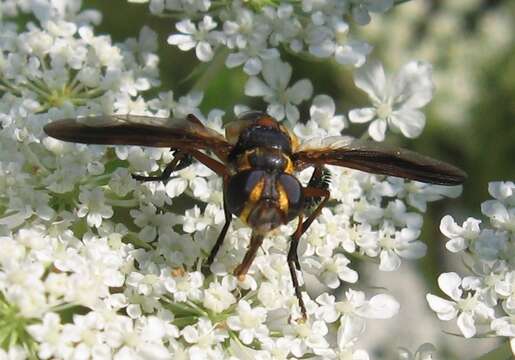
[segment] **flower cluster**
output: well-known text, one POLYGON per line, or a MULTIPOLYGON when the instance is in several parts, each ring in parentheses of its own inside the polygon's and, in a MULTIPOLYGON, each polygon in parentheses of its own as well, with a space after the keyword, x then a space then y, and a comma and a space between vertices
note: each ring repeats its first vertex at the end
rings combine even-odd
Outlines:
POLYGON ((449 214, 443 218, 440 225, 440 230, 449 239, 445 246, 450 252, 462 254, 471 275, 463 277, 454 272, 440 274, 438 281, 440 288, 451 300, 428 294, 427 299, 430 306, 437 314, 440 319, 447 321, 456 319, 458 328, 464 337, 495 335, 510 338, 513 350, 515 347, 515 279, 514 265, 515 237, 515 184, 511 182, 491 182, 488 189, 490 194, 494 199, 485 201, 481 206, 481 211, 489 220, 489 226, 480 226, 483 221, 470 217, 459 226, 449 214))
MULTIPOLYGON (((370 321, 392 318, 399 310, 399 304, 389 293, 358 291, 359 276, 356 259, 374 261, 381 271, 396 271, 403 261, 423 257, 427 247, 418 239, 422 226, 422 218, 427 202, 458 195, 461 189, 435 186, 330 166, 332 206, 324 209, 302 238, 298 253, 305 275, 318 279, 325 292, 312 298, 303 292, 309 319, 303 323, 285 259, 296 222, 281 227, 267 237, 244 280, 230 275, 247 249, 251 230, 235 218, 209 274, 202 267, 224 223, 222 180, 198 163, 175 172, 167 183, 135 181, 130 173, 158 174, 174 156, 168 149, 151 149, 134 146, 99 147, 59 142, 43 134, 42 126, 55 119, 107 113, 135 113, 159 117, 197 115, 206 127, 221 132, 224 114, 216 108, 204 115, 199 108, 204 94, 196 91, 178 97, 169 90, 151 98, 143 92, 159 88, 156 34, 145 26, 138 37, 115 45, 108 36, 96 35, 93 27, 100 19, 100 13, 82 10, 80 0, 42 0, 32 9, 17 1, 5 1, 5 17, 32 11, 36 19, 20 29, 11 21, 3 21, 0 49, 0 347, 13 358, 68 359, 117 359, 222 358, 237 359, 334 358, 369 359, 367 352, 356 345, 370 321), (331 291, 348 284, 341 297, 331 291)), ((156 14, 182 15, 169 42, 185 50, 194 48, 200 61, 210 61, 216 48, 225 45, 231 52, 227 59, 228 67, 242 65, 249 77, 244 90, 247 95, 260 97, 269 104, 267 110, 280 120, 284 119, 305 146, 319 143, 318 137, 339 136, 349 124, 330 96, 315 93, 308 78, 291 84, 292 66, 279 59, 279 45, 321 57, 334 56, 337 62, 361 66, 370 47, 346 38, 348 27, 342 16, 352 15, 361 25, 369 21, 368 12, 381 12, 392 6, 392 1, 303 1, 260 7, 258 2, 165 1, 151 0, 149 9, 156 14), (298 104, 309 101, 309 117, 301 122, 298 104)), ((369 94, 373 107, 350 110, 350 122, 373 121, 368 134, 382 140, 388 126, 411 138, 419 135, 425 123, 420 109, 432 98, 431 67, 424 62, 409 62, 393 78, 385 75, 381 65, 369 64, 356 73, 355 85, 369 94)), ((296 175, 306 185, 313 170, 307 169, 296 175)), ((245 110, 243 106, 235 106, 236 115, 245 110)))
POLYGON ((443 0, 433 7, 430 1, 411 1, 397 7, 386 16, 375 17, 369 26, 359 27, 356 36, 365 38, 375 45, 374 56, 380 56, 388 66, 395 68, 412 59, 426 59, 439 69, 434 78, 438 90, 430 107, 434 120, 439 121, 446 126, 453 124, 457 126, 467 124, 470 120, 470 115, 481 96, 484 85, 484 72, 496 67, 496 62, 509 54, 514 40, 515 26, 513 19, 513 4, 509 1, 500 1, 487 7, 482 6, 483 1, 471 0, 465 1, 443 0))
POLYGON ((393 6, 393 0, 357 1, 346 1, 332 0, 320 2, 307 0, 301 2, 293 1, 271 2, 251 1, 247 2, 241 1, 220 2, 216 1, 179 0, 175 1, 150 0, 149 8, 154 14, 167 15, 181 19, 176 25, 177 33, 170 36, 167 41, 185 51, 195 49, 197 58, 201 61, 210 61, 218 49, 225 48, 230 52, 226 59, 226 66, 231 68, 243 65, 244 71, 250 75, 255 75, 262 71, 262 62, 279 57, 279 48, 284 47, 294 53, 306 52, 312 56, 320 58, 333 57, 338 63, 355 66, 361 66, 372 49, 367 43, 352 38, 349 34, 349 23, 346 19, 353 18, 356 23, 363 25, 370 23, 370 12, 383 13, 393 6))

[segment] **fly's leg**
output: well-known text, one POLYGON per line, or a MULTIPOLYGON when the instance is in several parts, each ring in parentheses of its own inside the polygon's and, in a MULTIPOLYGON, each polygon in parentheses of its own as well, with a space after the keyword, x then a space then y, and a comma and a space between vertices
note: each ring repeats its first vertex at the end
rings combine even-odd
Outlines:
POLYGON ((217 239, 215 244, 212 249, 206 262, 206 265, 209 267, 213 262, 221 246, 222 245, 232 220, 232 215, 229 211, 226 205, 225 201, 224 200, 224 205, 225 223, 217 239))
POLYGON ((290 272, 296 296, 300 306, 303 319, 307 319, 307 314, 304 302, 302 298, 301 290, 298 282, 296 270, 301 271, 300 262, 299 262, 297 250, 300 238, 318 216, 328 200, 330 195, 328 190, 314 187, 307 187, 303 189, 304 197, 317 197, 323 199, 304 222, 302 216, 299 216, 299 220, 297 228, 294 234, 293 234, 287 259, 290 272))
MULTIPOLYGON (((331 173, 326 167, 322 166, 317 166, 314 170, 307 186, 307 187, 311 188, 315 188, 328 190, 331 180, 331 173)), ((306 208, 309 209, 313 208, 319 204, 322 198, 317 196, 318 197, 309 197, 305 199, 306 208)))
POLYGON ((237 278, 241 280, 245 276, 254 260, 256 255, 259 248, 263 242, 265 236, 263 234, 259 234, 254 231, 251 236, 250 244, 248 249, 241 264, 237 266, 235 270, 234 269, 234 274, 237 278))
POLYGON ((192 156, 185 152, 184 151, 171 149, 171 151, 174 151, 174 157, 172 161, 168 164, 160 175, 156 176, 144 176, 136 174, 132 174, 132 178, 139 181, 144 182, 157 181, 161 181, 166 184, 169 179, 174 171, 182 170, 191 164, 193 160, 192 156))

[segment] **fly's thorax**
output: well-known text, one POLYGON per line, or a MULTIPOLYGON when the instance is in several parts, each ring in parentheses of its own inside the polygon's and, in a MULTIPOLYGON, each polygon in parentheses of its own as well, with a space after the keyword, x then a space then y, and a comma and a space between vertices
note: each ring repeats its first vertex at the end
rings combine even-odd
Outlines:
POLYGON ((245 151, 235 159, 235 170, 239 172, 251 169, 262 170, 271 173, 286 173, 290 174, 294 171, 293 163, 289 156, 279 149, 264 147, 260 147, 245 151))
POLYGON ((304 204, 304 200, 301 183, 293 176, 284 172, 270 172, 260 169, 248 169, 238 172, 228 179, 225 185, 224 194, 227 207, 231 213, 239 217, 246 223, 255 230, 259 232, 265 233, 283 224, 286 224, 299 215, 303 208, 304 204))
POLYGON ((252 120, 240 120, 233 125, 228 127, 226 131, 230 136, 231 141, 234 142, 234 146, 229 156, 229 161, 233 162, 240 156, 247 151, 258 148, 265 148, 276 149, 289 156, 291 155, 296 143, 294 136, 284 127, 272 118, 264 116, 260 118, 252 120))

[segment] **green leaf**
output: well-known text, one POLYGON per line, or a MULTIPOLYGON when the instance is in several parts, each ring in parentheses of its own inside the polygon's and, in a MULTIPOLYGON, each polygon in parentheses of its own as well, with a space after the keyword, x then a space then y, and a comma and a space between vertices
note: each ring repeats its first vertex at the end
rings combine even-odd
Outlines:
POLYGON ((489 352, 478 358, 476 359, 479 360, 509 360, 514 358, 514 355, 511 350, 510 343, 509 341, 505 341, 505 342, 495 349, 489 352))

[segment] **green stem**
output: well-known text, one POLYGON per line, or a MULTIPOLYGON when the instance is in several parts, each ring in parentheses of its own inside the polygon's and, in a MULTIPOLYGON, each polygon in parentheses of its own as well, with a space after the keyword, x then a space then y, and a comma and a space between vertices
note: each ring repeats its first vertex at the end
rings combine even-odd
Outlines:
POLYGON ((106 198, 105 202, 110 205, 113 206, 117 207, 130 208, 137 206, 139 204, 139 200, 137 199, 118 200, 116 199, 106 198))
POLYGON ((216 51, 214 59, 210 63, 206 70, 201 76, 195 83, 191 89, 192 90, 203 90, 207 88, 212 79, 216 77, 225 63, 225 59, 229 51, 226 49, 220 51, 216 51))
POLYGON ((187 304, 191 307, 195 309, 201 316, 208 317, 209 315, 209 314, 193 302, 188 300, 187 299, 186 304, 187 304))
POLYGON ((412 0, 395 0, 394 2, 394 6, 400 5, 401 4, 406 3, 412 0))
POLYGON ((368 131, 365 131, 359 139, 362 140, 367 140, 369 139, 369 135, 368 131))

